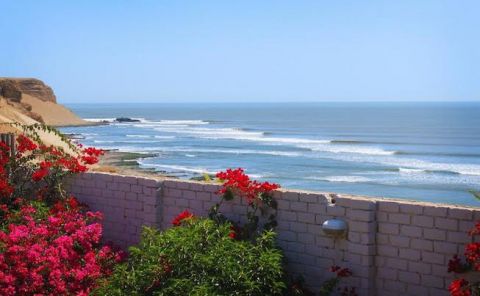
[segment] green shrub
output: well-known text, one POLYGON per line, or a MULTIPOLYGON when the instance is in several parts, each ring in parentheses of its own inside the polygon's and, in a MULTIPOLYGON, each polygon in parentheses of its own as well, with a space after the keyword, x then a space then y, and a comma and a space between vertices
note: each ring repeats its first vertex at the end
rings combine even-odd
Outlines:
POLYGON ((285 289, 281 252, 276 248, 274 243, 275 233, 267 231, 258 237, 255 242, 235 240, 230 237, 231 231, 231 224, 227 223, 219 225, 209 219, 190 218, 183 221, 182 226, 172 228, 163 232, 148 228, 144 228, 140 244, 130 248, 130 256, 128 262, 118 265, 113 275, 96 291, 96 295, 162 295, 175 296, 196 295, 200 296, 213 295, 282 295, 285 289))

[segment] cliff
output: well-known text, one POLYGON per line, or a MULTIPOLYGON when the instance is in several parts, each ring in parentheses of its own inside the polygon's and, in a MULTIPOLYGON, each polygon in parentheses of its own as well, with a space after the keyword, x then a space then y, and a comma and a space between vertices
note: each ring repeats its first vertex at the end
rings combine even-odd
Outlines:
POLYGON ((20 113, 32 119, 36 122, 44 123, 53 126, 78 125, 85 125, 89 124, 64 106, 57 104, 55 95, 51 87, 50 87, 40 80, 32 78, 0 78, 0 114, 3 118, 0 121, 8 120, 23 123, 28 123, 22 121, 16 116, 10 117, 15 113, 20 113))

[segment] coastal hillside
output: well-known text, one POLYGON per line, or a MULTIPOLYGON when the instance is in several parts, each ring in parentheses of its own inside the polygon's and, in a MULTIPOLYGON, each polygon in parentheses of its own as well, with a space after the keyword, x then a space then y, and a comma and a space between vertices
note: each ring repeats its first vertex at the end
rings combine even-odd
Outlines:
MULTIPOLYGON (((0 123, 12 123, 14 122, 27 125, 38 123, 42 123, 54 126, 79 126, 88 124, 88 122, 83 120, 68 109, 56 102, 56 97, 52 89, 40 80, 31 78, 0 78, 0 123)), ((47 144, 52 144, 64 146, 56 135, 45 133, 40 133, 42 140, 47 144)), ((6 133, 11 132, 15 133, 19 132, 19 128, 11 126, 7 124, 0 124, 0 133, 6 133)))
POLYGON ((50 87, 40 80, 31 78, 0 78, 0 114, 1 122, 17 122, 27 124, 38 122, 47 124, 53 126, 68 126, 86 125, 88 123, 76 115, 70 110, 56 102, 56 97, 51 87, 50 87))

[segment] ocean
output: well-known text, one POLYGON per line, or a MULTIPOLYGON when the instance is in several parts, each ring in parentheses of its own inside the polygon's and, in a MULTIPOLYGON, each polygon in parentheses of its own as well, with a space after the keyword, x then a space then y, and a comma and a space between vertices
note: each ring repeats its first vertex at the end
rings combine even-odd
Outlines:
POLYGON ((136 104, 71 104, 67 106, 83 118, 92 121, 110 121, 109 125, 82 127, 68 127, 60 129, 66 133, 80 134, 79 141, 86 145, 129 152, 154 153, 155 157, 138 159, 140 166, 167 173, 182 178, 189 178, 230 168, 243 167, 253 178, 281 183, 283 187, 290 188, 408 199, 413 200, 479 206, 479 202, 468 191, 480 189, 480 103, 266 103, 248 104, 244 103, 136 104), (116 117, 137 118, 140 122, 122 123, 113 123, 116 117))

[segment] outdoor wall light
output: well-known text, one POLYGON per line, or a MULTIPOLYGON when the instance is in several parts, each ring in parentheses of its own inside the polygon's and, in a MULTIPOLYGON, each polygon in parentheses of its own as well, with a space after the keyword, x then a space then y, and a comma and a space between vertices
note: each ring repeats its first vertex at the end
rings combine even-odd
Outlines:
POLYGON ((329 236, 336 237, 344 237, 347 231, 347 223, 343 220, 337 219, 333 218, 335 219, 330 219, 325 221, 322 226, 322 229, 325 234, 329 236))

